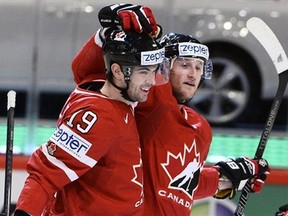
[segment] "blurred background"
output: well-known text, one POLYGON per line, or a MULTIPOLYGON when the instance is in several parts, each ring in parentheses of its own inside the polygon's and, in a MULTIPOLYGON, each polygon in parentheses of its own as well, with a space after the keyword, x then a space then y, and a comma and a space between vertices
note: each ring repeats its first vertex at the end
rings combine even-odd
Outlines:
MULTIPOLYGON (((144 4, 152 8, 158 22, 163 28, 164 33, 175 32, 192 34, 209 47, 211 59, 214 65, 213 78, 204 82, 190 105, 205 116, 214 129, 214 136, 207 163, 212 164, 220 159, 242 155, 253 157, 257 146, 278 85, 278 76, 272 62, 264 49, 249 32, 245 25, 249 18, 256 16, 264 20, 273 30, 286 51, 288 53, 288 0, 146 0, 145 2, 136 0, 126 0, 125 3, 144 4)), ((12 89, 17 91, 16 112, 15 110, 14 161, 12 199, 15 204, 26 175, 25 165, 31 152, 50 137, 54 130, 59 113, 69 94, 75 87, 71 70, 72 59, 91 35, 100 27, 97 17, 98 11, 104 6, 120 2, 108 0, 0 0, 0 178, 0 196, 3 194, 6 141, 7 92, 12 89)), ((273 169, 267 186, 260 195, 252 194, 247 206, 246 215, 273 215, 280 205, 288 202, 288 115, 287 90, 264 154, 273 169), (262 202, 269 203, 263 206, 262 202)), ((193 215, 216 215, 227 216, 232 214, 238 201, 237 197, 231 201, 221 201, 209 199, 196 203, 193 215)), ((0 198, 0 210, 3 204, 0 198)))

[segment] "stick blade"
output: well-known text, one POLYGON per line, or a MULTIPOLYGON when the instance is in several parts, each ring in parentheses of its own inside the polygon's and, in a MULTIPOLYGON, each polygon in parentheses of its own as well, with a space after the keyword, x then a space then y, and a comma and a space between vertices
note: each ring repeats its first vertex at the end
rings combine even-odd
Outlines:
POLYGON ((288 70, 288 60, 285 52, 282 46, 277 38, 273 32, 265 22, 259 18, 255 17, 252 17, 247 21, 246 26, 248 29, 252 34, 260 43, 264 48, 270 57, 276 69, 278 74, 279 74, 287 70, 288 70))

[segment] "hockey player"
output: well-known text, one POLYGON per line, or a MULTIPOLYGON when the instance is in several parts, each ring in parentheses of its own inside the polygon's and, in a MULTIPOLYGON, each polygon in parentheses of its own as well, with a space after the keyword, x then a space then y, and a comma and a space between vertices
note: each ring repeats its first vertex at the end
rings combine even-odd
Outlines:
MULTIPOLYGON (((199 114, 184 104, 194 96, 201 82, 211 76, 211 67, 208 48, 190 35, 176 34, 172 33, 163 37, 161 43, 165 48, 165 55, 170 61, 170 80, 167 84, 151 88, 147 102, 139 103, 135 110, 136 121, 141 142, 144 176, 144 198, 145 215, 190 215, 193 200, 211 196, 222 199, 227 197, 233 198, 236 190, 241 190, 247 180, 252 178, 252 191, 259 192, 264 183, 263 179, 269 170, 268 164, 264 159, 254 160, 244 157, 222 161, 209 168, 204 168, 204 163, 207 157, 212 137, 212 131, 207 121, 199 114)), ((94 68, 100 65, 93 63, 102 61, 97 53, 100 49, 102 32, 99 31, 91 37, 74 59, 72 65, 75 81, 79 83, 88 81, 82 78, 85 73, 92 80, 100 76, 94 68)), ((101 13, 99 19, 101 20, 101 13)))
POLYGON ((266 172, 269 168, 267 162, 263 159, 257 161, 244 157, 218 162, 214 167, 204 168, 205 161, 207 157, 212 138, 212 132, 209 124, 202 116, 185 104, 192 99, 200 85, 206 79, 211 78, 212 73, 208 47, 201 43, 195 38, 190 35, 175 33, 170 33, 161 38, 160 44, 165 47, 165 56, 171 61, 169 83, 152 89, 147 101, 138 105, 135 114, 141 142, 144 173, 144 180, 145 214, 158 215, 167 215, 170 211, 175 215, 190 215, 191 208, 194 200, 213 196, 220 199, 233 198, 236 191, 240 191, 248 179, 252 179, 252 191, 260 192, 266 172))
POLYGON ((141 151, 137 129, 134 116, 134 108, 137 102, 142 102, 146 100, 150 89, 155 83, 155 75, 159 68, 164 56, 164 51, 150 35, 120 30, 114 30, 107 37, 103 46, 104 56, 108 79, 90 82, 77 86, 68 99, 61 112, 57 124, 57 129, 50 139, 35 151, 28 162, 27 169, 29 174, 19 198, 16 209, 15 216, 26 215, 65 215, 69 216, 100 215, 143 215, 143 183, 141 151))

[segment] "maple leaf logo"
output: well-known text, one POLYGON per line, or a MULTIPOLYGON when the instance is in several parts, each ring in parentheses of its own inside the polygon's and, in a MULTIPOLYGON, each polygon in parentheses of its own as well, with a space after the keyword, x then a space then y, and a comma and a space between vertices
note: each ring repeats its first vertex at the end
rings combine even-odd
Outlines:
POLYGON ((169 188, 172 189, 184 191, 192 200, 194 192, 198 185, 198 180, 200 172, 201 165, 200 158, 200 154, 201 153, 197 152, 195 139, 190 148, 184 143, 183 153, 180 152, 176 155, 175 155, 168 151, 167 154, 167 163, 160 163, 170 179, 169 188))
POLYGON ((52 157, 57 149, 57 146, 54 142, 48 141, 46 145, 49 156, 50 154, 52 157))
MULTIPOLYGON (((135 176, 134 177, 131 181, 136 184, 140 186, 142 189, 143 187, 143 183, 142 168, 142 161, 141 156, 140 159, 139 164, 137 164, 133 165, 133 171, 135 176)), ((141 149, 139 148, 140 155, 141 155, 141 149)))

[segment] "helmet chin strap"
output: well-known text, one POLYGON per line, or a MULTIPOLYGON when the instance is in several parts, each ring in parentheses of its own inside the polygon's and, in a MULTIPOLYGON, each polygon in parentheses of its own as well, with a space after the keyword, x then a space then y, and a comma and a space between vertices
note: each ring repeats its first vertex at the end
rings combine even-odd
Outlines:
POLYGON ((131 99, 131 98, 128 93, 130 79, 127 81, 125 81, 127 85, 127 87, 125 88, 120 89, 120 92, 124 99, 125 99, 132 102, 137 102, 135 100, 131 99))
POLYGON ((136 102, 135 100, 131 99, 131 98, 128 93, 130 79, 129 81, 125 81, 127 85, 127 86, 126 88, 122 88, 118 86, 114 83, 114 81, 111 82, 111 83, 116 89, 120 90, 120 92, 123 98, 127 100, 132 102, 136 102))
POLYGON ((125 69, 122 67, 121 71, 125 71, 123 72, 124 76, 124 79, 127 86, 125 87, 127 88, 123 88, 118 86, 114 83, 113 79, 111 79, 111 83, 116 89, 120 90, 120 92, 123 98, 127 100, 132 102, 136 102, 135 100, 131 99, 131 98, 128 93, 129 85, 130 81, 131 69, 130 67, 125 68, 125 69))
POLYGON ((181 101, 177 100, 178 104, 185 105, 186 105, 194 98, 192 97, 185 100, 183 100, 181 101))

